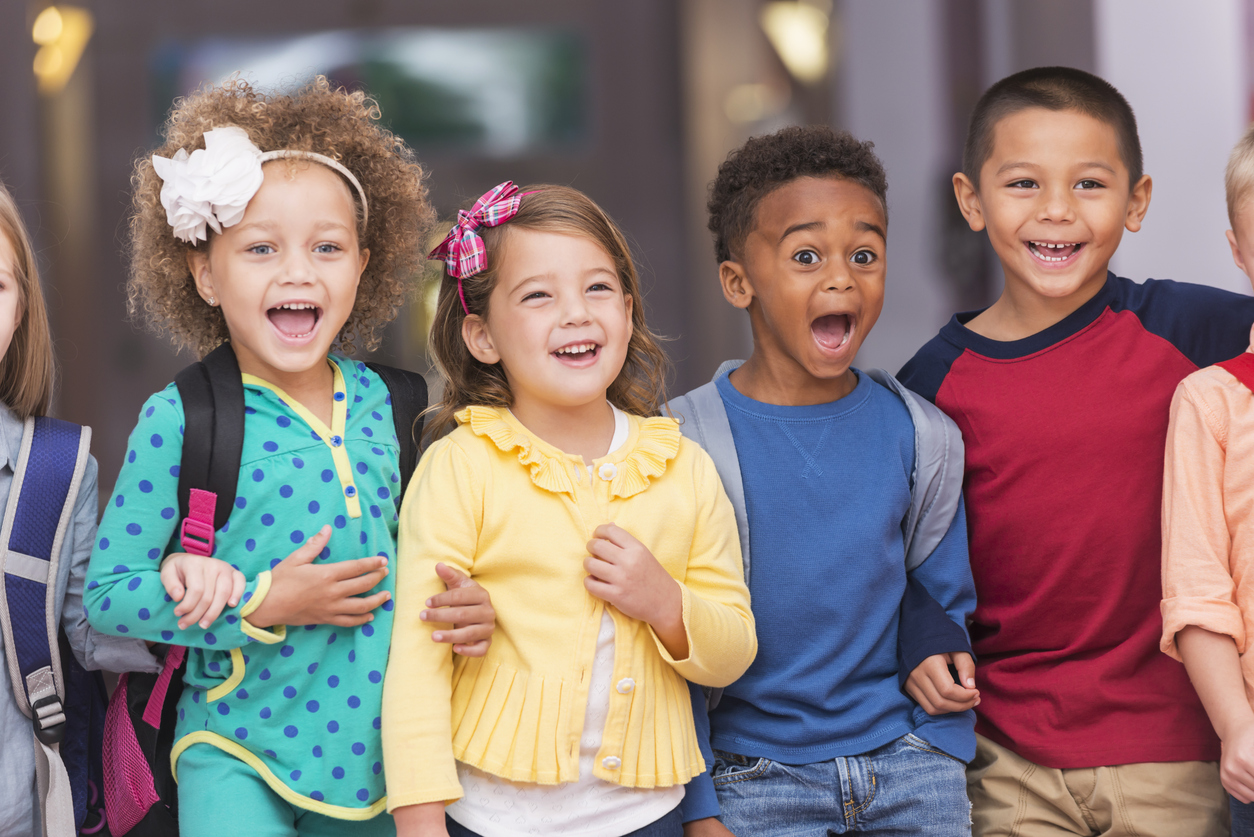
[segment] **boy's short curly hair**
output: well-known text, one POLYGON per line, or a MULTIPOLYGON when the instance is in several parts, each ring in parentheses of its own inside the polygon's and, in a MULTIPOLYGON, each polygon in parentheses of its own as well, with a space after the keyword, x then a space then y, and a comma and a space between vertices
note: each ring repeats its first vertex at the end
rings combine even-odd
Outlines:
POLYGON ((801 177, 833 177, 851 180, 865 187, 879 198, 884 207, 887 221, 887 178, 882 164, 873 152, 873 142, 858 140, 846 131, 838 131, 826 126, 793 126, 768 135, 751 138, 720 165, 708 202, 709 228, 715 237, 715 254, 719 263, 741 257, 741 249, 753 225, 757 206, 765 196, 780 186, 801 177))
MULTIPOLYGON (((323 76, 292 94, 265 94, 237 77, 177 101, 163 131, 165 141, 154 153, 169 158, 180 149, 204 149, 204 132, 231 125, 243 129, 261 150, 294 149, 316 152, 339 161, 358 178, 369 201, 367 225, 358 231, 360 246, 370 251, 369 262, 361 277, 353 310, 332 347, 352 354, 359 341, 366 350, 378 348, 381 328, 395 317, 424 258, 423 243, 435 216, 427 200, 423 170, 406 144, 379 124, 378 105, 363 92, 334 88, 323 76)), ((162 182, 153 169, 151 152, 136 160, 130 226, 130 273, 127 285, 129 313, 156 331, 167 333, 179 349, 187 348, 202 357, 229 337, 222 309, 208 306, 198 294, 186 260, 189 250, 210 245, 214 239, 194 245, 176 239, 160 200, 162 182)))

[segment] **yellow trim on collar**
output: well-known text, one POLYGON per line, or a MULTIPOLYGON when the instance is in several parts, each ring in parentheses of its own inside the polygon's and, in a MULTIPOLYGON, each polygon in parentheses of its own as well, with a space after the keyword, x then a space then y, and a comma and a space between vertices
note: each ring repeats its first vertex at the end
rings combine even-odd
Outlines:
POLYGON ((232 670, 231 675, 221 684, 207 691, 207 702, 212 702, 225 696, 241 683, 244 678, 246 668, 241 648, 236 648, 230 650, 232 670))
POLYGON ((386 807, 386 796, 365 808, 352 808, 334 805, 299 794, 285 784, 253 753, 237 743, 215 733, 202 730, 187 734, 175 744, 171 754, 171 770, 177 784, 177 761, 182 752, 194 744, 201 743, 213 746, 242 761, 250 767, 281 797, 290 804, 321 815, 340 820, 361 821, 371 819, 384 811, 386 807))
POLYGON ((338 365, 328 359, 328 363, 333 371, 333 392, 344 394, 344 398, 333 400, 332 424, 330 429, 301 404, 278 387, 251 374, 242 374, 243 383, 268 389, 276 395, 320 437, 330 450, 342 490, 348 515, 352 518, 361 518, 361 509, 358 490, 353 480, 351 464, 344 444, 347 410, 347 392, 344 378, 338 365))
POLYGON ((272 575, 269 569, 259 574, 257 578, 257 586, 251 598, 240 610, 240 624, 242 632, 247 636, 264 644, 274 644, 285 639, 286 635, 286 625, 272 626, 268 629, 256 626, 247 621, 247 617, 260 607, 270 590, 272 583, 272 575))

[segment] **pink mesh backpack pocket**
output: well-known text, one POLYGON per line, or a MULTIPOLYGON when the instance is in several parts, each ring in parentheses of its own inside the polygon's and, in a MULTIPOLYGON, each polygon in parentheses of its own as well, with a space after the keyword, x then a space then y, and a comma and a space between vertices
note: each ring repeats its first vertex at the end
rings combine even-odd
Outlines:
POLYGON ((170 759, 173 744, 178 701, 182 691, 182 677, 186 661, 186 647, 170 646, 160 674, 130 673, 121 676, 106 713, 102 752, 105 809, 110 832, 115 837, 170 837, 177 834, 177 787, 172 774, 170 759))

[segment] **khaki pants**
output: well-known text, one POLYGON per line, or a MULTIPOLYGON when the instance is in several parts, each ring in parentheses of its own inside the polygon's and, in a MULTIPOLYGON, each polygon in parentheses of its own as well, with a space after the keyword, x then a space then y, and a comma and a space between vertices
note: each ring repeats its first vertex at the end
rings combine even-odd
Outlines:
POLYGON ((1055 769, 1037 765, 977 734, 977 755, 967 769, 968 793, 972 803, 973 837, 1062 837, 1066 835, 1113 837, 1224 837, 1229 834, 1228 797, 1221 784, 1216 762, 1175 762, 1130 764, 1111 767, 1055 769))

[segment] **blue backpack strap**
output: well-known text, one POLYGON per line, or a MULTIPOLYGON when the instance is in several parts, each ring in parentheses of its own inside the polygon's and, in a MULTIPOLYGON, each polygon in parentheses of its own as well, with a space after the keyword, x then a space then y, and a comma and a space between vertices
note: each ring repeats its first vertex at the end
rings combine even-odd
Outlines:
POLYGON ((88 459, 91 432, 86 428, 45 416, 25 420, 22 442, 0 531, 0 627, 3 631, 8 668, 18 708, 32 721, 36 748, 37 775, 45 834, 73 833, 75 816, 68 776, 57 747, 66 732, 66 694, 54 600, 62 547, 88 459))

